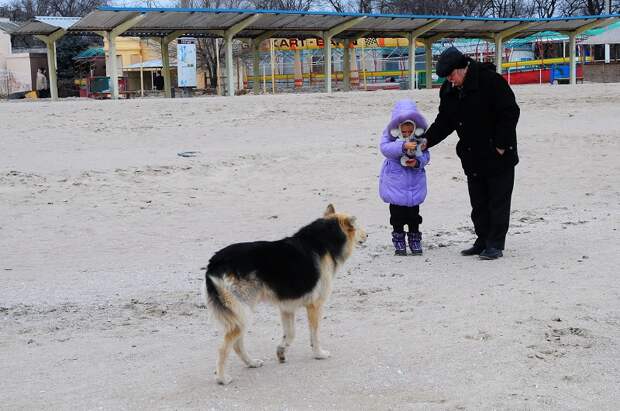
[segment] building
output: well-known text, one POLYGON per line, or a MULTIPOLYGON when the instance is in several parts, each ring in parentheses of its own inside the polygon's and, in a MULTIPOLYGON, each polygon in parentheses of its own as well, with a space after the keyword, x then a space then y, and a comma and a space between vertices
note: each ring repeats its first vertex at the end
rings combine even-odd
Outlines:
POLYGON ((0 18, 0 96, 23 96, 25 93, 36 89, 36 75, 39 68, 47 70, 47 52, 44 44, 31 36, 11 36, 14 30, 18 28, 18 24, 5 18, 0 18))

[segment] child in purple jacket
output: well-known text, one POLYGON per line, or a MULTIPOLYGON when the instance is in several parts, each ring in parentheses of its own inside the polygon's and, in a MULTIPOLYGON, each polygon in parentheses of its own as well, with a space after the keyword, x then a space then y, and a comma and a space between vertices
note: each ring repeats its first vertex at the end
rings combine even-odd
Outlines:
POLYGON ((405 237, 406 235, 411 253, 416 256, 422 254, 422 247, 421 243, 422 235, 419 229, 422 219, 419 212, 419 206, 424 200, 427 194, 425 168, 430 159, 430 154, 427 150, 419 151, 417 156, 413 155, 418 143, 409 139, 413 136, 420 136, 428 127, 427 121, 417 109, 416 104, 410 100, 401 100, 396 103, 392 111, 391 119, 382 135, 380 146, 380 150, 385 157, 380 174, 379 189, 381 199, 389 204, 390 216, 390 223, 393 227, 392 240, 395 250, 395 255, 407 255, 405 237), (408 233, 403 229, 408 225, 408 233))

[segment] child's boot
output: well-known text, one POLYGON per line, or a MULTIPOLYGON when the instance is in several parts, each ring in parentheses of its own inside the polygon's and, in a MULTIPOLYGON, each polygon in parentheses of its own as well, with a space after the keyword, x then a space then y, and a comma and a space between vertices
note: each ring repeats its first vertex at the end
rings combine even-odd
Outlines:
POLYGON ((403 232, 392 232, 392 241, 395 248, 395 255, 402 256, 406 256, 407 254, 406 250, 405 233, 403 232))
POLYGON ((420 232, 416 232, 412 233, 410 231, 407 235, 408 239, 409 247, 411 251, 412 255, 421 255, 423 252, 421 242, 422 238, 422 234, 420 232))

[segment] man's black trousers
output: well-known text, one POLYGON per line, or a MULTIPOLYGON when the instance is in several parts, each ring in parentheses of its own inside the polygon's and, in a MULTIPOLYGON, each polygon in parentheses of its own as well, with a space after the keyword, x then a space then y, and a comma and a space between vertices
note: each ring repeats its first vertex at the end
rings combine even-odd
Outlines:
POLYGON ((503 250, 509 225, 511 199, 514 183, 514 167, 497 175, 487 176, 468 176, 467 182, 472 209, 471 216, 477 237, 475 245, 486 248, 491 247, 503 250))

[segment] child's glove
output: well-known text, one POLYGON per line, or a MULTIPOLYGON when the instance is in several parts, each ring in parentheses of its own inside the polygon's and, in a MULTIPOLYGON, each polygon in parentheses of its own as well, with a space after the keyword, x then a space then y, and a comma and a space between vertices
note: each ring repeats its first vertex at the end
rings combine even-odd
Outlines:
POLYGON ((400 160, 401 165, 405 167, 418 167, 418 159, 422 157, 422 146, 427 144, 427 139, 422 137, 425 133, 425 129, 420 128, 416 128, 414 134, 408 138, 403 137, 401 133, 399 133, 399 139, 407 141, 414 141, 417 143, 415 149, 410 149, 406 150, 404 154, 400 160))

